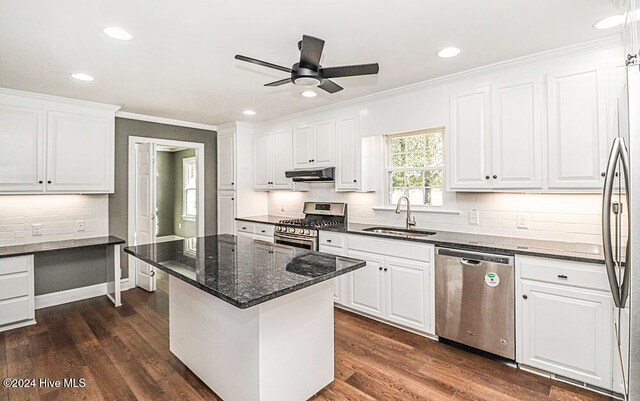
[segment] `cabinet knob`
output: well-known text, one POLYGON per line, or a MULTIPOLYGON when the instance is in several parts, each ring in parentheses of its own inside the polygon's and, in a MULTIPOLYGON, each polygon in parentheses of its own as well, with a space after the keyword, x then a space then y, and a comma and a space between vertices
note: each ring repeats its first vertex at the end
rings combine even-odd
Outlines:
POLYGON ((232 197, 231 199, 232 201, 236 199, 232 197))
POLYGON ((497 179, 498 178, 497 175, 493 175, 493 179, 497 179))
POLYGON ((381 272, 383 268, 381 267, 379 267, 379 269, 381 272))
POLYGON ((262 233, 265 233, 267 231, 265 230, 261 230, 262 233))
POLYGON ((358 181, 355 179, 352 181, 355 183, 358 181))
POLYGON ((524 298, 522 299, 526 299, 524 300, 528 299, 528 297, 525 293, 522 297, 524 298))
POLYGON ((487 180, 491 178, 489 177, 491 176, 487 175, 485 177, 487 180))
POLYGON ((38 183, 41 184, 44 182, 41 180, 39 180, 38 183))
POLYGON ((50 180, 48 180, 47 183, 50 184, 53 182, 50 180))
POLYGON ((331 243, 333 241, 329 239, 326 240, 327 243, 331 243))
POLYGON ((384 268, 385 273, 388 269, 389 268, 384 268))
POLYGON ((601 174, 602 177, 605 177, 606 175, 605 171, 604 173, 603 171, 601 174))
POLYGON ((234 182, 231 182, 231 185, 234 185, 234 182))

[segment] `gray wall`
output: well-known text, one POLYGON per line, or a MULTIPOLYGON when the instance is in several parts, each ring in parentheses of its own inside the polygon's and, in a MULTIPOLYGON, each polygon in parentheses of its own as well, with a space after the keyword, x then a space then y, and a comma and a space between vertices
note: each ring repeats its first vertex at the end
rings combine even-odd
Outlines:
MULTIPOLYGON (((115 125, 116 136, 115 141, 115 193, 109 196, 109 234, 128 240, 128 137, 133 136, 168 139, 204 143, 205 151, 205 173, 204 178, 205 186, 204 190, 205 204, 205 235, 212 235, 217 233, 217 169, 216 132, 191 128, 181 127, 120 118, 116 118, 115 125)), ((128 256, 123 252, 121 256, 123 274, 123 278, 128 277, 128 256)))
POLYGON ((173 154, 175 168, 173 173, 174 175, 174 209, 173 224, 174 222, 173 233, 176 235, 187 238, 196 236, 196 225, 195 221, 186 220, 182 218, 183 206, 183 197, 182 192, 184 184, 183 165, 183 159, 195 156, 195 149, 187 149, 173 154))
POLYGON ((157 174, 156 192, 157 212, 156 222, 157 226, 157 230, 156 237, 174 235, 175 196, 175 191, 176 183, 174 178, 175 172, 175 161, 174 152, 157 152, 156 164, 157 174))
POLYGON ((35 253, 34 258, 34 269, 35 295, 39 295, 104 283, 106 279, 107 263, 112 270, 113 262, 109 255, 113 255, 112 247, 91 247, 41 253, 35 253))

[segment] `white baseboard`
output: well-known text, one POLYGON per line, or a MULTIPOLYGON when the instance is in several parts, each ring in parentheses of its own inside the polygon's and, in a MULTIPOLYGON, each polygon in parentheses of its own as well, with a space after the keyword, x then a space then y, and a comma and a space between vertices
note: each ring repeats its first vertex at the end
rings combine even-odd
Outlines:
POLYGON ((6 331, 18 328, 36 324, 36 320, 34 319, 30 319, 28 320, 6 325, 0 327, 0 332, 6 331))
MULTIPOLYGON (((107 293, 107 284, 104 283, 94 285, 51 293, 39 295, 35 296, 35 309, 40 309, 63 304, 106 295, 107 293)), ((121 279, 121 291, 125 291, 134 287, 130 285, 129 279, 121 279)))

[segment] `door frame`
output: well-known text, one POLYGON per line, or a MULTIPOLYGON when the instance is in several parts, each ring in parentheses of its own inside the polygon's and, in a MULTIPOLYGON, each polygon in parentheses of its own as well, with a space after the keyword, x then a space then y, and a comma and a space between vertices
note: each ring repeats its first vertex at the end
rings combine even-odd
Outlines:
MULTIPOLYGON (((204 143, 134 136, 129 136, 128 141, 128 212, 127 216, 128 234, 128 244, 134 244, 135 225, 136 187, 136 164, 134 163, 136 155, 135 145, 141 143, 152 143, 158 146, 180 147, 196 149, 196 159, 198 175, 197 180, 197 207, 196 230, 196 236, 200 237, 204 236, 205 230, 205 205, 204 196, 205 150, 204 143)), ((128 265, 129 281, 132 282, 132 273, 133 275, 133 285, 137 287, 137 268, 132 272, 131 267, 136 265, 134 256, 128 255, 128 265)), ((153 196, 155 205, 156 194, 154 192, 153 196)))

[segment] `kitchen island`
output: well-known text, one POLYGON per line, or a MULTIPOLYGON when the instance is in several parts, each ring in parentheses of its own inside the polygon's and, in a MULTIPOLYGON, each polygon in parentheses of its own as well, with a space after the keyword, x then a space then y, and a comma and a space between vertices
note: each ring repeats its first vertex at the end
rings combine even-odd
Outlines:
POLYGON ((218 235, 158 243, 125 248, 125 252, 169 273, 170 349, 179 359, 225 401, 297 401, 307 399, 334 380, 333 278, 365 266, 364 261, 228 235, 218 235))

